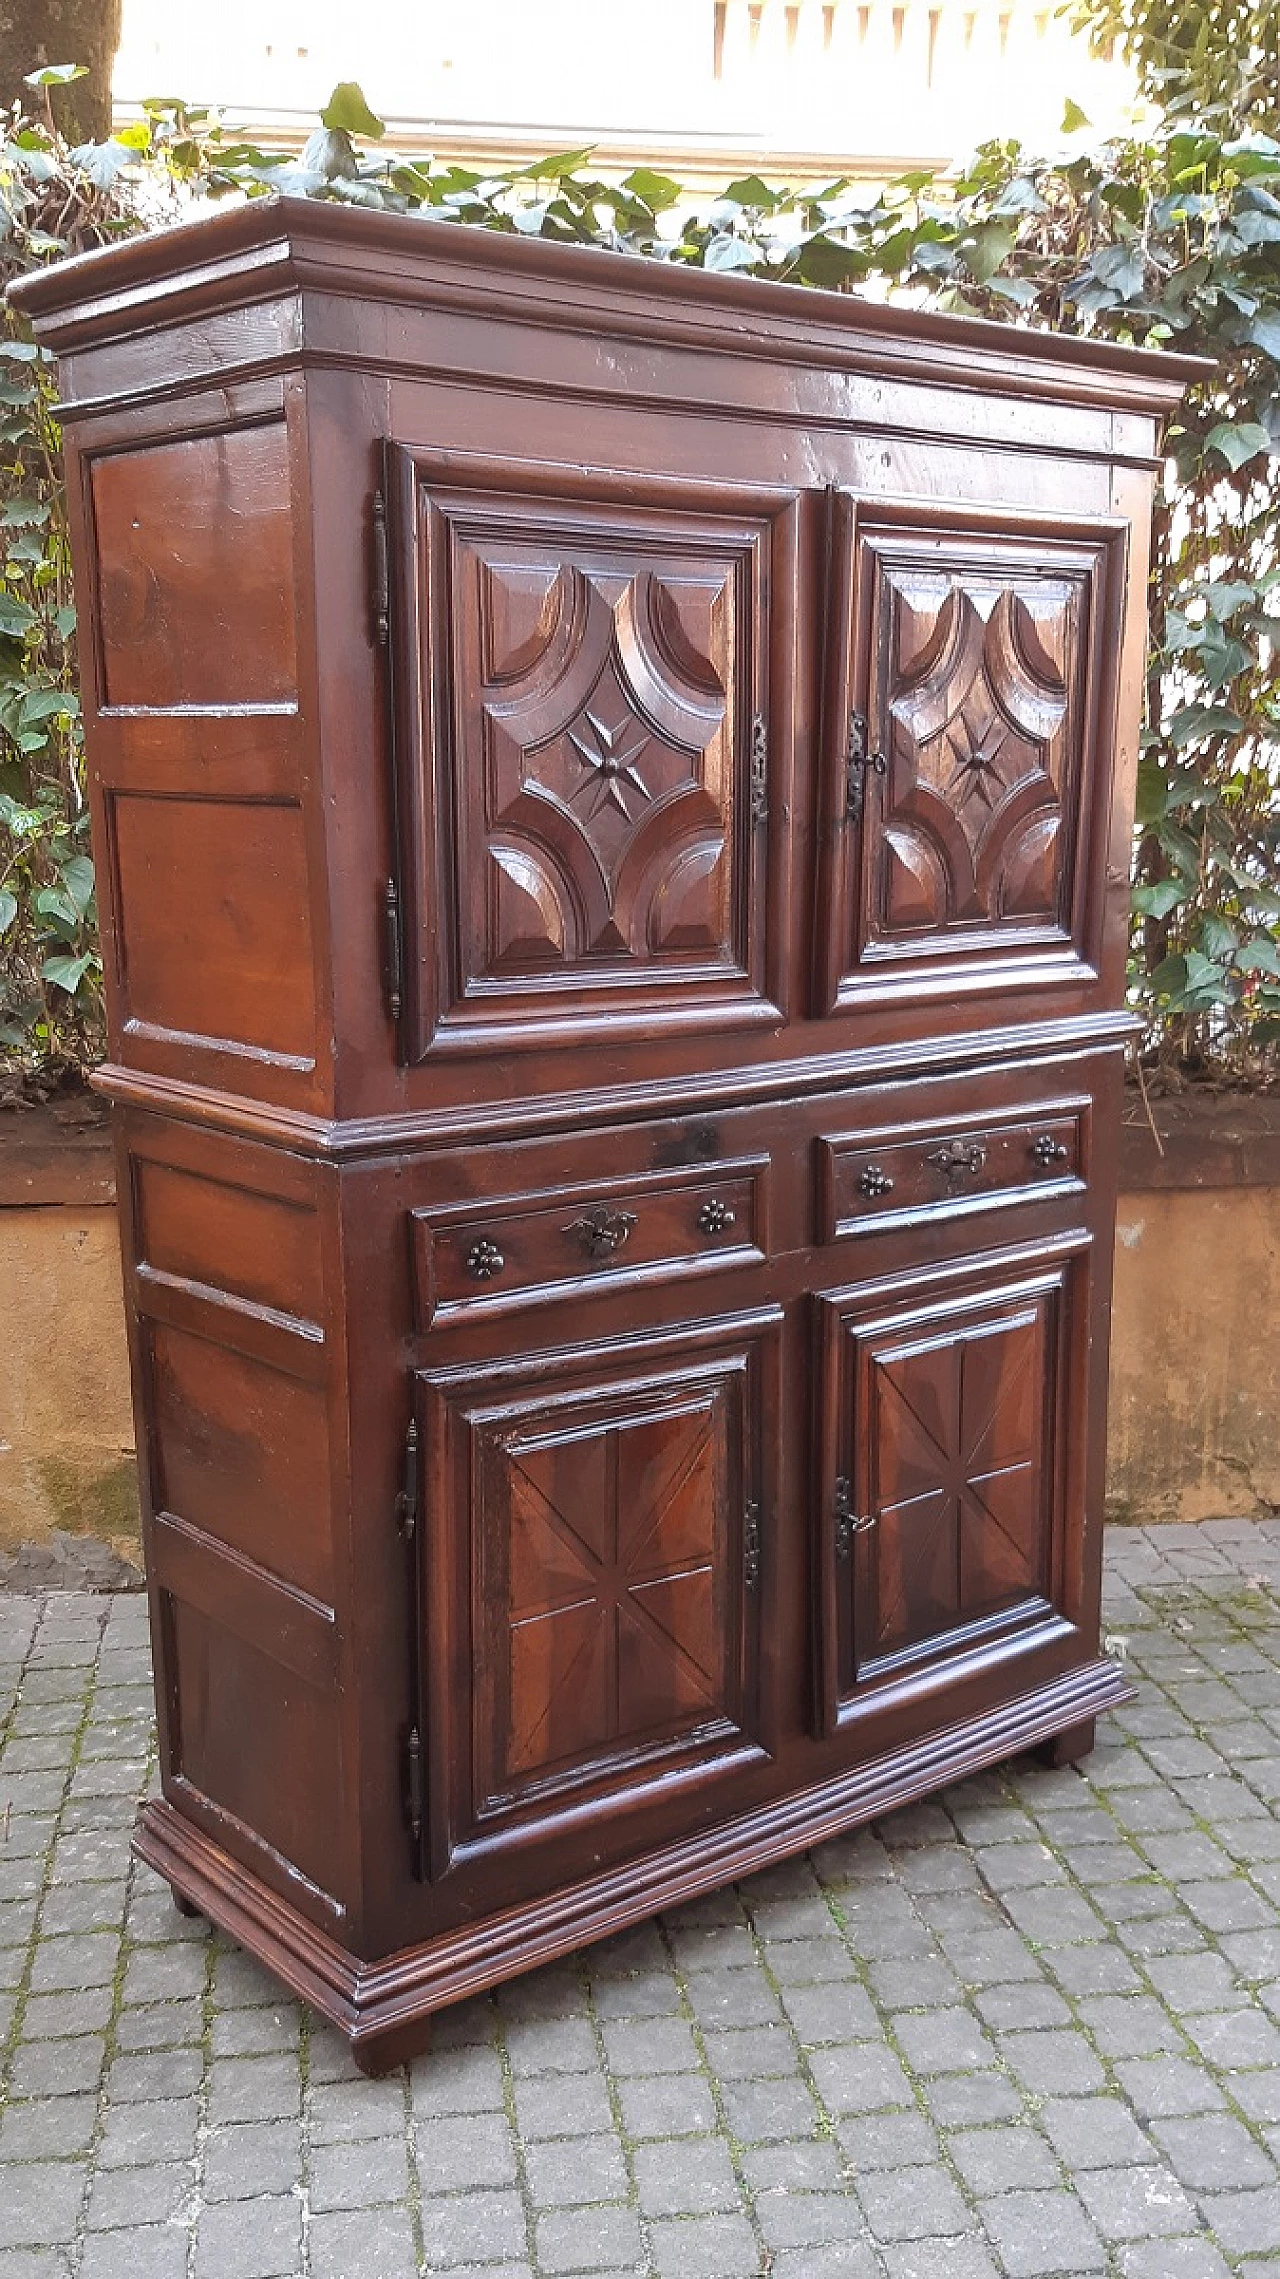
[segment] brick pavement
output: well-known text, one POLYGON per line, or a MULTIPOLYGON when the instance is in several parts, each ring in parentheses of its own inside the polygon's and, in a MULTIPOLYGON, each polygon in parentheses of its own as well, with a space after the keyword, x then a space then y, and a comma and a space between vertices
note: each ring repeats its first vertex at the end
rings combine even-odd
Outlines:
POLYGON ((338 2041, 226 1942, 176 1915, 164 1890, 128 1857, 128 1826, 154 1765, 144 1607, 134 1598, 0 1599, 0 2098, 0 2279, 403 2279, 423 2269, 469 2279, 639 2272, 651 2279, 1084 2279, 1220 2279, 1280 2270, 1280 1521, 1114 1531, 1108 1545, 1108 1616, 1142 1688, 1081 1773, 1012 1766, 442 2017, 431 2057, 378 2084, 357 2077, 338 2041))

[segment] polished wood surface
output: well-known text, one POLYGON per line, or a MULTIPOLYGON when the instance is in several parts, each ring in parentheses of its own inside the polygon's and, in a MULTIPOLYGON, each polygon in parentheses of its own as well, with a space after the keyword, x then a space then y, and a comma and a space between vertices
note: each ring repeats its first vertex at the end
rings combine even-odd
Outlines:
POLYGON ((1143 664, 1147 523, 1163 423, 1193 367, 1182 361, 341 209, 273 200, 55 269, 20 290, 62 373, 110 1024, 110 1060, 160 1708, 163 1791, 139 1824, 139 1852, 343 2029, 370 2070, 421 2048, 433 2009, 1024 1747, 1077 1756, 1124 1682, 1098 1650, 1100 1514, 1132 797, 1143 664))

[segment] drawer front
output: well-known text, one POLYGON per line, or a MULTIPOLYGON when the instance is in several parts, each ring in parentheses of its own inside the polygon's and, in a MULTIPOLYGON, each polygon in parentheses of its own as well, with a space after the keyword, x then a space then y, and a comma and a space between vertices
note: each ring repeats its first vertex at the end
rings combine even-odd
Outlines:
POLYGON ((759 1263, 765 1254, 764 1185, 768 1159, 760 1156, 672 1171, 568 1183, 544 1190, 424 1208, 411 1212, 416 1314, 419 1330, 481 1310, 495 1311, 679 1273, 759 1263))
POLYGON ((819 1206, 822 1240, 834 1240, 1078 1192, 1085 1186, 1087 1097, 1036 1102, 1013 1114, 943 1118, 825 1137, 819 1141, 819 1206))

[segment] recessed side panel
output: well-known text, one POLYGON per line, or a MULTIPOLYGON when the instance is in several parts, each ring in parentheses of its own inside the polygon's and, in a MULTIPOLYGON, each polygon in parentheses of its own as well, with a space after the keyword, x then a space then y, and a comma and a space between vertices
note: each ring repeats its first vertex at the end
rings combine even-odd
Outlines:
POLYGON ((148 796, 131 793, 109 797, 108 818, 119 918, 116 948, 126 1036, 203 1055, 215 1049, 253 1064, 306 1074, 314 1067, 316 1014, 304 820, 300 806, 148 796))
POLYGON ((289 703, 296 698, 292 508, 286 426, 278 420, 104 455, 91 465, 91 490, 98 589, 98 634, 103 702, 116 708, 289 703))
POLYGON ((826 728, 828 833, 820 957, 825 1005, 1096 978, 1103 902, 1095 864, 1108 832, 1116 676, 1124 595, 1124 526, 1007 518, 970 509, 844 503, 840 541, 853 555, 845 581, 847 658, 833 661, 826 728))
POLYGON ((767 862, 769 806, 785 807, 790 766, 788 726, 770 652, 793 641, 796 503, 788 495, 504 466, 479 471, 469 490, 411 453, 391 451, 397 584, 393 666, 398 689, 401 830, 408 920, 408 1025, 411 1056, 495 1039, 539 1045, 606 1027, 611 1035, 687 1023, 778 1019, 770 994, 780 950, 767 862))
POLYGON ((468 1375, 423 1371, 431 1534, 426 1596, 431 1630, 425 1653, 433 1871, 440 1874, 460 1852, 551 1833, 562 1815, 609 1805, 623 1839, 626 1804, 650 1801, 654 1782, 683 1776, 685 1788, 758 1751, 757 1657, 762 1578, 763 1407, 774 1332, 728 1324, 654 1338, 479 1367, 468 1375))

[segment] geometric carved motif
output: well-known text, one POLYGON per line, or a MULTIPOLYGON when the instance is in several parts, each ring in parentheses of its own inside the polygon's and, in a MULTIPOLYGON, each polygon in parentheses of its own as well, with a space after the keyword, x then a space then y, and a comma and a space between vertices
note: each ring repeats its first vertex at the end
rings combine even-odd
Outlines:
POLYGON ((1046 1548, 1041 1484, 1045 1431, 1045 1315, 1042 1303, 917 1341, 884 1343, 869 1355, 870 1485, 876 1526, 856 1539, 864 1566, 856 1592, 855 1619, 859 1661, 913 1647, 1041 1590, 1046 1548))
POLYGON ((741 965, 733 896, 736 562, 596 549, 505 542, 471 554, 480 625, 480 750, 468 766, 467 809, 481 880, 480 941, 472 944, 469 977, 535 975, 575 968, 602 981, 602 970, 686 962, 741 965))
POLYGON ((1079 765, 1078 723, 1068 719, 1078 634, 1080 579, 1069 576, 1004 580, 994 575, 899 569, 885 573, 886 709, 890 740, 876 931, 889 934, 1062 917, 1064 894, 1062 835, 1070 769, 1079 765))
POLYGON ((523 1427, 490 1444, 490 1461, 496 1468, 488 1525, 493 1565, 484 1585, 491 1630, 497 1716, 488 1779, 497 1786, 565 1774, 644 1741, 663 1740, 724 1716, 729 1657, 722 1604, 727 1514, 724 1399, 715 1394, 582 1430, 570 1422, 534 1433, 523 1427))

